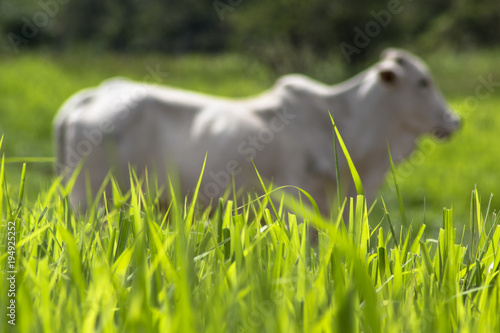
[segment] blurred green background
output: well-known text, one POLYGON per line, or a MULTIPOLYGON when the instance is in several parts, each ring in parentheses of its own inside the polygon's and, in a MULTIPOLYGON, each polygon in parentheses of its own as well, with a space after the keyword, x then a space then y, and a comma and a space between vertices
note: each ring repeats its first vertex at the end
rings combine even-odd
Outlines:
MULTIPOLYGON (((422 57, 429 65, 439 85, 450 103, 464 118, 464 127, 449 142, 437 144, 431 152, 415 155, 398 168, 402 175, 401 188, 410 222, 440 225, 442 208, 453 206, 457 220, 466 225, 469 218, 470 193, 477 184, 485 205, 491 193, 499 193, 500 179, 498 171, 500 152, 498 129, 500 125, 500 66, 500 6, 497 0, 475 2, 471 0, 403 1, 295 1, 217 0, 213 1, 105 0, 1 0, 0 9, 0 133, 5 136, 2 150, 7 157, 53 156, 51 122, 60 105, 74 92, 116 75, 142 80, 154 69, 159 69, 158 83, 227 96, 244 96, 258 93, 270 87, 280 75, 293 72, 303 73, 329 84, 337 83, 357 73, 376 61, 384 48, 391 46, 406 48, 422 57), (478 100, 475 89, 482 83, 482 78, 494 81, 488 98, 478 100)), ((28 198, 32 201, 55 178, 51 163, 28 163, 28 198)), ((393 186, 389 183, 380 192, 397 221, 398 207, 393 186)), ((9 163, 7 177, 16 185, 20 163, 9 163)), ((375 221, 382 218, 382 209, 379 203, 373 212, 375 221)), ((500 204, 494 197, 493 208, 498 209, 500 204)))
MULTIPOLYGON (((311 71, 317 61, 341 58, 340 43, 353 44, 357 27, 363 31, 370 30, 375 34, 361 52, 352 57, 354 62, 361 62, 378 53, 381 48, 390 45, 408 46, 421 52, 434 52, 439 49, 449 49, 459 51, 490 47, 500 41, 500 7, 497 0, 484 0, 480 2, 469 0, 388 0, 357 1, 297 0, 257 1, 249 0, 195 0, 173 1, 147 0, 3 0, 0 5, 0 29, 5 37, 12 33, 24 38, 15 42, 20 51, 44 47, 56 51, 84 45, 95 51, 111 51, 141 54, 157 52, 179 55, 189 53, 222 53, 230 51, 251 55, 277 71, 311 71), (378 34, 368 22, 373 21, 385 21, 378 34)), ((2 37, 4 50, 12 49, 12 41, 2 37)))

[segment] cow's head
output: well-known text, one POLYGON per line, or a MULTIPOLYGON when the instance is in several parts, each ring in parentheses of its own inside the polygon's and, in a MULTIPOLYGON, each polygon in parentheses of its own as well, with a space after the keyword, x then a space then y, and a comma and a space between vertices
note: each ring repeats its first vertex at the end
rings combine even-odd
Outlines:
POLYGON ((439 90, 435 84, 427 67, 419 58, 405 51, 396 49, 386 49, 381 56, 381 60, 375 67, 378 83, 387 94, 387 98, 391 100, 391 105, 399 113, 391 115, 398 118, 398 123, 406 129, 416 134, 431 133, 441 139, 448 137, 460 127, 460 119, 455 113, 451 111, 439 90))

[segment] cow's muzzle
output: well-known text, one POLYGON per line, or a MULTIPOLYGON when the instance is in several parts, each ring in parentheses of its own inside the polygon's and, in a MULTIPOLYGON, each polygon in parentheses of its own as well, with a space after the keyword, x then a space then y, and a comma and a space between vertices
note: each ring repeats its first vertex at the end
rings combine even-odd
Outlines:
POLYGON ((437 126, 432 132, 433 135, 437 138, 441 140, 445 140, 447 139, 456 131, 462 126, 462 123, 459 117, 453 114, 449 114, 446 118, 447 118, 442 126, 437 126))

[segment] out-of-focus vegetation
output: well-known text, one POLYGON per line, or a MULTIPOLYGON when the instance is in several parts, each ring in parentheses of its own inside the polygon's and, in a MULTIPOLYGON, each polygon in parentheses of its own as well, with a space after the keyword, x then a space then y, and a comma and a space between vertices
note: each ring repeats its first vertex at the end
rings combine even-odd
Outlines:
POLYGON ((424 1, 398 0, 364 2, 360 1, 300 0, 261 1, 243 0, 170 1, 152 0, 42 0, 38 1, 16 0, 3 0, 0 5, 0 27, 4 52, 13 52, 29 48, 44 47, 61 50, 83 45, 94 50, 107 50, 139 53, 160 52, 173 54, 234 52, 252 55, 278 72, 305 71, 312 69, 311 65, 326 59, 335 59, 345 61, 344 52, 355 63, 362 62, 388 45, 398 45, 425 52, 447 49, 458 51, 489 47, 500 40, 500 7, 497 0, 486 0, 479 3, 472 0, 453 1, 449 0, 424 1))

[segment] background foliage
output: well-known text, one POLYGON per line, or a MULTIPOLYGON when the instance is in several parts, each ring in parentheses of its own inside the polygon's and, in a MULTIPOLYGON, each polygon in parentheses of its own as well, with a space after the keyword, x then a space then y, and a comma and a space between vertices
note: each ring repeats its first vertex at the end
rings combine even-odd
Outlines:
MULTIPOLYGON (((0 5, 0 27, 3 37, 12 32, 22 37, 26 19, 40 29, 37 36, 22 44, 22 48, 47 47, 61 49, 66 49, 83 44, 91 48, 133 53, 161 52, 173 54, 233 52, 251 54, 280 72, 294 70, 307 70, 311 62, 341 57, 340 42, 353 44, 357 27, 366 32, 366 25, 382 12, 397 7, 399 13, 390 15, 389 22, 352 60, 358 63, 388 45, 401 45, 424 51, 434 51, 444 48, 458 50, 487 47, 500 40, 500 7, 496 0, 486 0, 479 3, 472 0, 447 0, 425 1, 400 0, 348 1, 314 0, 305 1, 293 0, 265 1, 239 0, 195 0, 173 1, 149 0, 49 0, 34 1, 21 0, 4 0, 0 5), (42 12, 49 15, 47 22, 37 20, 42 12)), ((11 42, 4 38, 4 50, 11 49, 11 42)))

